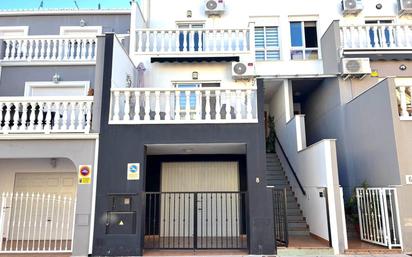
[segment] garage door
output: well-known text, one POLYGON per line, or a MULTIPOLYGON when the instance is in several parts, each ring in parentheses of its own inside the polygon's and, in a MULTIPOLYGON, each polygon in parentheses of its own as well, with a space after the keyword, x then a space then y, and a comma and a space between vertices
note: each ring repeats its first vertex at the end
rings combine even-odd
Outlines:
POLYGON ((76 173, 16 173, 15 180, 14 192, 44 193, 65 196, 76 197, 76 185, 77 180, 76 173))

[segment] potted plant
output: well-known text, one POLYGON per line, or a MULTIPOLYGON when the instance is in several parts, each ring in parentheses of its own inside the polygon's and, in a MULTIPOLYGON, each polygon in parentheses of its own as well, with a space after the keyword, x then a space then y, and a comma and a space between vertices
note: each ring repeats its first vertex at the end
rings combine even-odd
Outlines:
POLYGON ((360 234, 359 216, 358 211, 357 199, 356 188, 360 187, 366 190, 369 186, 366 180, 361 183, 359 187, 357 187, 353 188, 352 193, 346 204, 346 213, 349 220, 349 222, 353 224, 357 233, 360 234))

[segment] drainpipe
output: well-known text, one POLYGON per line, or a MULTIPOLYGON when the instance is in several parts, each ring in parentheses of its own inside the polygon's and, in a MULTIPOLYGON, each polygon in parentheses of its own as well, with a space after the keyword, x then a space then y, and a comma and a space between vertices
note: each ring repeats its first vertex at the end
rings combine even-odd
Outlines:
POLYGON ((93 166, 92 190, 92 194, 91 213, 90 231, 89 236, 89 248, 88 252, 90 256, 91 255, 93 250, 93 240, 94 234, 95 216, 96 196, 97 182, 98 162, 99 142, 99 138, 97 138, 95 142, 95 150, 93 166))

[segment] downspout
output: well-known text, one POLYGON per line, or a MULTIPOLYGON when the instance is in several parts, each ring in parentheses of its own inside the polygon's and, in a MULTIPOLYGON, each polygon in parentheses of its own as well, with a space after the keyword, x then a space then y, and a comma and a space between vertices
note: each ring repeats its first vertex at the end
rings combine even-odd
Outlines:
POLYGON ((99 143, 99 138, 97 138, 95 142, 95 151, 93 167, 92 191, 91 215, 90 229, 89 238, 89 248, 88 252, 90 256, 91 255, 93 251, 93 239, 94 235, 95 215, 96 198, 97 182, 98 161, 99 143))

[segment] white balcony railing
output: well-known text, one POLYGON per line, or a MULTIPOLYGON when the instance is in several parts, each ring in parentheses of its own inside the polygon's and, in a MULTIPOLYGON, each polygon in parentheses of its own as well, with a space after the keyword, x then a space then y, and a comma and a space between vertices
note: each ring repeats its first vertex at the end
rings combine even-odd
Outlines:
POLYGON ((89 133, 92 119, 91 114, 92 109, 93 97, 88 97, 0 97, 0 133, 4 134, 19 133, 51 133, 55 132, 76 133, 89 133))
POLYGON ((412 103, 411 99, 412 93, 412 86, 398 86, 397 88, 398 108, 399 115, 401 120, 412 120, 412 103))
POLYGON ((412 24, 405 25, 395 24, 368 24, 366 25, 340 26, 340 31, 343 49, 375 49, 379 50, 383 49, 400 50, 412 48, 412 24))
POLYGON ((183 54, 204 55, 209 54, 213 55, 220 54, 234 54, 249 53, 252 40, 249 36, 253 35, 250 28, 240 29, 197 29, 173 29, 169 30, 155 29, 140 29, 136 30, 136 54, 143 54, 155 55, 160 54, 183 54))
POLYGON ((257 114, 257 91, 256 87, 246 87, 242 88, 204 88, 188 89, 166 88, 111 88, 111 105, 110 124, 164 124, 197 123, 252 123, 258 121, 257 114))
POLYGON ((65 36, 25 36, 27 37, 11 38, 7 38, 3 39, 2 53, 4 51, 3 61, 21 62, 28 61, 94 61, 96 57, 96 51, 97 41, 96 37, 84 37, 76 38, 65 36))

